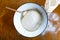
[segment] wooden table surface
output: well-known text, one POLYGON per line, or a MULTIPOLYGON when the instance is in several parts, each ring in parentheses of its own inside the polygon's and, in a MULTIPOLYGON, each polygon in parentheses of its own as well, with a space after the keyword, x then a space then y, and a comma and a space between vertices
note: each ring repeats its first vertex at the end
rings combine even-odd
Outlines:
MULTIPOLYGON (((43 6, 44 6, 45 0, 0 0, 0 40, 60 40, 60 32, 59 30, 55 36, 55 39, 52 33, 51 32, 47 32, 44 36, 40 35, 34 38, 28 38, 21 35, 17 32, 14 26, 13 21, 14 12, 5 8, 6 6, 16 9, 21 5, 27 2, 34 2, 43 6)), ((59 16, 60 18, 60 5, 52 12, 56 12, 59 16)))

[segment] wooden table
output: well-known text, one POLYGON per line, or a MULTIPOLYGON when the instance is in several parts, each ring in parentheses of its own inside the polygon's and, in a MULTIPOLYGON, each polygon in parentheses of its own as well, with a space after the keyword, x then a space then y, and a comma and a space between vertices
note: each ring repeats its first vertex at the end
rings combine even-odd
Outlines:
MULTIPOLYGON (((21 35, 17 32, 14 26, 13 21, 14 12, 5 8, 6 6, 16 9, 21 5, 27 2, 33 2, 41 5, 44 6, 45 0, 0 0, 0 40, 60 40, 60 31, 58 31, 55 38, 54 37, 52 33, 51 32, 47 32, 44 36, 41 35, 34 38, 28 38, 21 35)), ((52 12, 56 12, 59 16, 60 18, 60 5, 52 12)))

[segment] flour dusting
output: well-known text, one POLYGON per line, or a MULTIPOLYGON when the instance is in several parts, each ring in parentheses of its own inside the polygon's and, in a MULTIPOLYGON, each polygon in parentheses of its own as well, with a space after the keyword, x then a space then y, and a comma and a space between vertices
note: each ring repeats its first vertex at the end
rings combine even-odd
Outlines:
POLYGON ((46 30, 41 34, 43 35, 47 32, 51 32, 55 34, 58 32, 56 31, 60 31, 60 27, 58 26, 60 26, 59 17, 56 13, 48 13, 48 24, 46 30), (55 22, 54 26, 53 23, 53 22, 55 22), (50 22, 50 20, 51 20, 51 21, 50 22))

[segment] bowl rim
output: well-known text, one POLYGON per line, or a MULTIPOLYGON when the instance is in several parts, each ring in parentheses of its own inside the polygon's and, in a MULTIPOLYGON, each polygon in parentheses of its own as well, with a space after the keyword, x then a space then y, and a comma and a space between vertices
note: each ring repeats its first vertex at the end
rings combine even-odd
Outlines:
MULTIPOLYGON (((37 3, 34 3, 34 2, 27 2, 27 3, 24 3, 20 5, 20 6, 17 8, 17 11, 23 5, 28 3, 33 3, 33 4, 36 4, 39 5, 42 9, 44 9, 45 12, 47 17, 47 23, 45 29, 40 34, 34 37, 36 37, 42 34, 45 30, 47 28, 47 25, 48 25, 48 16, 46 11, 43 6, 41 6, 40 4, 37 3)), ((20 34, 16 28, 15 25, 14 26, 17 32, 20 34)), ((27 36, 25 36, 21 34, 24 37, 27 37, 27 36)), ((14 24, 14 19, 13 19, 13 24, 14 24)), ((15 12, 15 13, 17 13, 15 12)), ((14 18, 14 17, 13 17, 14 18)), ((29 37, 29 36, 28 37, 29 37)))

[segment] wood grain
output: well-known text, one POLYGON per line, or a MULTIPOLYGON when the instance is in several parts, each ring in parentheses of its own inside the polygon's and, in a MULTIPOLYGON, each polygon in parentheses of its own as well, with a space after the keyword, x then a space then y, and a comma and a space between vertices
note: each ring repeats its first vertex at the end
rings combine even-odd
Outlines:
MULTIPOLYGON (((14 26, 13 21, 14 12, 5 8, 6 6, 16 9, 21 5, 27 2, 33 2, 38 4, 44 6, 45 0, 0 0, 0 40, 54 40, 54 38, 52 33, 51 32, 47 32, 44 36, 40 35, 34 38, 28 38, 21 35, 17 32, 14 26)), ((59 7, 54 10, 54 12, 58 13, 59 16, 60 14, 60 4, 59 7)), ((55 40, 60 40, 59 36, 60 38, 60 30, 56 35, 56 39, 55 40)))

